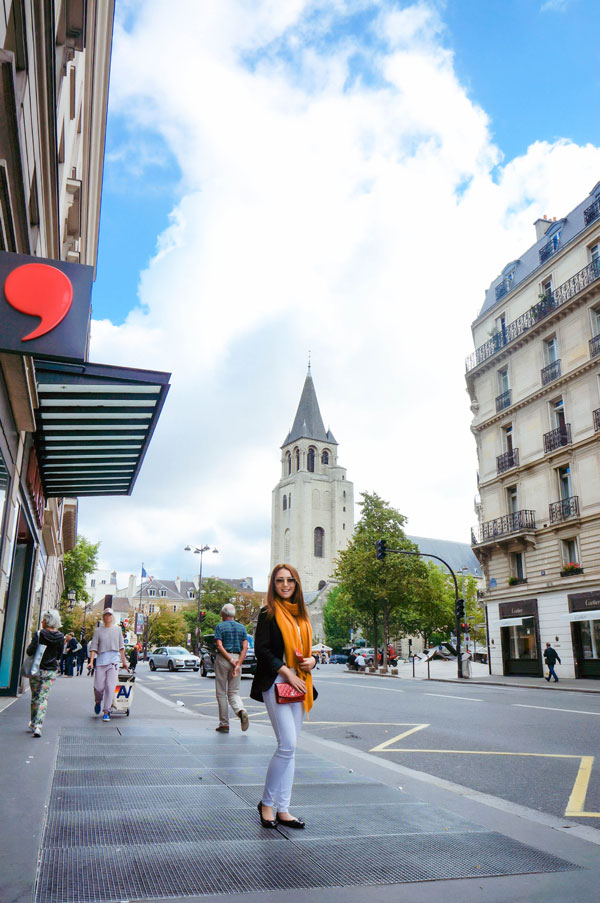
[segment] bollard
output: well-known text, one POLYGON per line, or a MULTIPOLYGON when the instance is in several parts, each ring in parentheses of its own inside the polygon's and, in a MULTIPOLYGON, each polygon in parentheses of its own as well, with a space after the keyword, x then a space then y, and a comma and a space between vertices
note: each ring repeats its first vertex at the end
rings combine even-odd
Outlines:
POLYGON ((415 677, 415 657, 413 654, 412 659, 412 675, 414 679, 415 677))
POLYGON ((427 679, 430 680, 430 660, 428 657, 427 662, 427 679))

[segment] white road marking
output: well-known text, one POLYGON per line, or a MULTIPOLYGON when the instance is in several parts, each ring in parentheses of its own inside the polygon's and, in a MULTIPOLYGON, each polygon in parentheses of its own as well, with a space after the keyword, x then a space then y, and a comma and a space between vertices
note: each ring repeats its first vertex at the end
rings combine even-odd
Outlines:
POLYGON ((582 714, 600 716, 600 712, 593 712, 581 710, 576 710, 561 708, 550 707, 540 706, 521 704, 512 704, 517 707, 522 707, 546 710, 548 711, 567 712, 570 714, 582 714))
MULTIPOLYGON (((358 686, 363 688, 400 693, 405 692, 402 689, 393 687, 374 686, 370 681, 368 684, 359 683, 354 680, 352 686, 358 686)), ((349 685, 348 682, 339 682, 332 680, 327 680, 328 685, 332 684, 334 685, 343 686, 347 689, 349 685)), ((314 678, 317 683, 319 678, 314 678)))
POLYGON ((434 696, 441 698, 449 698, 461 700, 473 701, 482 702, 483 700, 475 698, 470 697, 458 696, 453 696, 449 694, 445 694, 425 693, 424 695, 434 696))

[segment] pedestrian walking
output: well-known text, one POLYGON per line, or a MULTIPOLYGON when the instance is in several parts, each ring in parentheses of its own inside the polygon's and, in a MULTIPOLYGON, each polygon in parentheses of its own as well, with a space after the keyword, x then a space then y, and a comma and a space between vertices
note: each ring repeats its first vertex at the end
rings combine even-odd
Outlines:
POLYGON ((556 674, 554 667, 557 661, 561 664, 561 661, 555 649, 551 646, 550 642, 547 642, 543 655, 548 667, 548 674, 545 679, 549 682, 552 676, 555 682, 559 682, 559 678, 556 674))
POLYGON ((250 697, 265 704, 277 741, 277 748, 268 767, 262 798, 257 807, 263 828, 274 828, 280 823, 292 828, 302 829, 306 826, 303 820, 290 815, 289 810, 295 767, 295 748, 305 714, 309 712, 317 695, 313 687, 312 672, 318 662, 312 652, 312 630, 305 605, 298 571, 289 564, 280 564, 275 566, 270 577, 265 607, 260 610, 255 636, 255 651, 257 666, 250 697), (283 699, 294 691, 304 694, 301 700, 278 705, 278 697, 283 699))
POLYGON ((89 648, 90 654, 90 669, 95 670, 94 677, 94 694, 95 700, 94 711, 96 715, 103 711, 103 721, 110 722, 110 714, 114 692, 118 678, 119 663, 128 671, 128 665, 125 655, 124 643, 122 631, 114 622, 114 614, 112 608, 105 608, 102 616, 103 624, 95 629, 89 648))
POLYGON ((247 731, 249 724, 248 715, 243 705, 240 695, 241 671, 248 647, 248 635, 245 627, 235 619, 236 608, 228 602, 221 609, 222 622, 215 627, 215 638, 217 653, 215 660, 215 688, 218 707, 219 723, 216 730, 223 733, 229 733, 229 718, 228 703, 240 720, 242 731, 247 731))
POLYGON ((75 654, 79 645, 73 634, 68 632, 65 636, 64 654, 65 658, 65 676, 71 678, 74 676, 73 674, 75 658, 75 654))
POLYGON ((29 723, 29 727, 34 737, 39 739, 47 707, 48 694, 53 683, 57 676, 65 638, 60 630, 61 624, 60 613, 56 610, 52 609, 47 611, 42 615, 41 628, 34 636, 26 650, 28 655, 33 655, 39 643, 46 645, 37 674, 29 676, 31 695, 31 719, 29 723))
POLYGON ((80 646, 76 653, 77 670, 76 671, 77 676, 81 676, 83 672, 84 665, 88 658, 88 648, 87 641, 84 636, 81 641, 80 646))
POLYGON ((131 671, 134 673, 138 662, 138 651, 137 646, 134 645, 129 654, 129 663, 131 671))

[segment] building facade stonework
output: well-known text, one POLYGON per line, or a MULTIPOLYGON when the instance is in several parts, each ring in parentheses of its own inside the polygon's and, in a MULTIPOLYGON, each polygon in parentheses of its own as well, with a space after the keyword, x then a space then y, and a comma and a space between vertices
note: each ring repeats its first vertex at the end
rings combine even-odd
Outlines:
POLYGON ((571 212, 561 220, 542 218, 535 223, 537 241, 518 260, 510 262, 490 286, 482 310, 472 327, 476 351, 467 360, 467 382, 479 463, 478 523, 472 534, 473 549, 484 569, 492 673, 544 675, 543 649, 548 641, 556 648, 562 661, 560 672, 564 677, 600 677, 600 184, 571 212))
POLYGON ((324 585, 335 569, 335 559, 351 540, 354 524, 354 485, 346 479, 346 469, 338 465, 338 444, 330 430, 325 430, 309 368, 293 425, 281 448, 281 477, 272 494, 271 569, 276 563, 286 561, 298 569, 305 592, 316 591, 324 585))

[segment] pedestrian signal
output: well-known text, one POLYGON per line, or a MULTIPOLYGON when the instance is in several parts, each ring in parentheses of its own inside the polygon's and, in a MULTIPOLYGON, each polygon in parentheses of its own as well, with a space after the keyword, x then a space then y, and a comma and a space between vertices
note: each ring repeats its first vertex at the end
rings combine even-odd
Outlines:
POLYGON ((386 545, 386 541, 382 539, 376 541, 376 556, 378 560, 385 560, 387 550, 386 545))
POLYGON ((206 616, 206 611, 200 611, 199 614, 199 621, 202 622, 205 620, 206 616))

